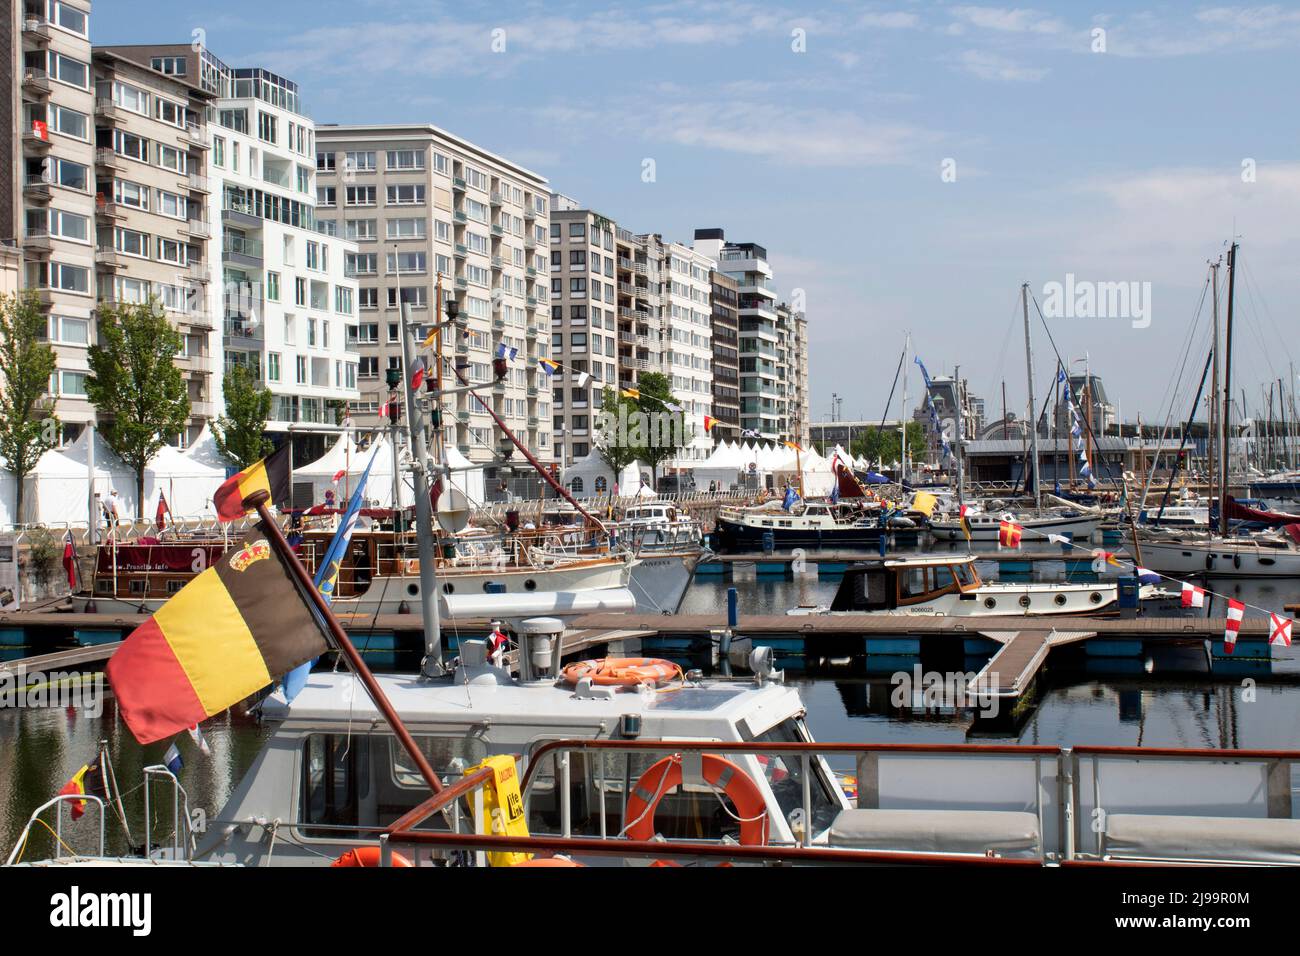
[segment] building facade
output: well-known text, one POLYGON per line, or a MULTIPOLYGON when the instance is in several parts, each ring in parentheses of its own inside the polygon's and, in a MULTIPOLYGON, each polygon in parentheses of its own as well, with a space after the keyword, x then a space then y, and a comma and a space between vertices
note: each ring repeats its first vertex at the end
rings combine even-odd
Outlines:
POLYGON ((711 290, 711 330, 713 371, 713 417, 718 420, 711 431, 715 441, 737 441, 740 437, 741 421, 740 412, 738 286, 735 279, 713 268, 710 275, 711 290))
MULTIPOLYGON (((347 273, 358 282, 357 305, 360 357, 358 423, 377 423, 377 410, 389 397, 384 373, 402 364, 399 328, 400 303, 408 303, 419 337, 439 318, 438 289, 468 319, 465 334, 444 336, 443 373, 448 387, 455 384, 454 371, 462 371, 516 436, 543 460, 551 458, 551 382, 537 361, 549 356, 548 248, 550 232, 549 192, 545 178, 432 125, 322 126, 317 129, 316 161, 318 214, 323 227, 357 245, 347 258, 347 273), (510 358, 506 379, 494 381, 491 362, 502 348, 510 358)), ((459 394, 444 423, 445 440, 477 464, 495 462, 504 437, 471 395, 459 394)), ((495 467, 487 468, 488 479, 498 477, 495 467)))
POLYGON ((175 360, 184 375, 190 406, 190 418, 179 445, 193 441, 217 412, 214 379, 219 377, 219 336, 208 298, 211 275, 207 119, 213 96, 180 75, 167 75, 129 54, 136 48, 96 47, 93 51, 95 90, 96 293, 99 303, 133 305, 152 302, 180 333, 182 347, 175 360))
POLYGON ((96 297, 96 96, 89 30, 90 3, 46 2, 11 3, 8 36, 13 65, 7 102, 11 121, 4 126, 12 180, 0 213, 6 238, 14 237, 22 254, 22 286, 36 291, 48 316, 48 338, 57 358, 50 391, 69 440, 96 416, 86 397, 85 384, 89 369, 87 351, 94 340, 96 297))

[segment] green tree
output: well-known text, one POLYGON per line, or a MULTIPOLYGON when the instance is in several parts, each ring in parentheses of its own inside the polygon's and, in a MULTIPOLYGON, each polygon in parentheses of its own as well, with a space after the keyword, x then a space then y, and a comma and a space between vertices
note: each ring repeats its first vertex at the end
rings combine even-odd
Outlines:
POLYGON ((17 296, 0 296, 0 453, 15 479, 15 521, 22 522, 25 477, 30 473, 43 453, 58 442, 59 424, 53 413, 53 400, 47 396, 51 374, 55 371, 56 359, 53 349, 43 340, 47 321, 35 292, 30 291, 17 296))
POLYGON ((673 411, 677 406, 673 397, 669 378, 661 373, 642 374, 637 387, 640 397, 635 400, 642 414, 642 438, 636 442, 638 452, 637 456, 651 466, 653 482, 657 483, 659 465, 675 457, 680 449, 689 444, 694 432, 686 427, 684 411, 673 411))
POLYGON ((225 401, 225 413, 213 423, 213 436, 219 451, 241 469, 247 468, 272 452, 274 446, 265 435, 265 427, 272 408, 272 393, 257 381, 246 365, 236 363, 223 377, 223 390, 225 401))
MULTIPOLYGON (((899 433, 896 428, 888 428, 882 431, 873 428, 863 433, 851 443, 850 452, 854 457, 863 457, 873 466, 879 463, 887 465, 895 461, 901 461, 901 450, 902 446, 899 433)), ((906 427, 909 456, 914 460, 923 459, 927 452, 927 444, 924 427, 918 422, 910 421, 906 427)))
POLYGON ((86 382, 87 395, 102 415, 101 430, 107 443, 135 473, 137 481, 137 519, 144 516, 144 476, 147 463, 168 440, 185 428, 191 409, 183 376, 173 362, 182 345, 180 333, 171 326, 161 305, 153 298, 147 303, 104 306, 99 310, 98 344, 88 350, 91 373, 86 382))
POLYGON ((624 469, 638 459, 638 447, 629 440, 628 424, 639 410, 639 406, 635 400, 622 395, 620 391, 612 387, 606 387, 603 391, 601 413, 596 420, 597 446, 602 458, 614 473, 614 481, 618 481, 624 469))

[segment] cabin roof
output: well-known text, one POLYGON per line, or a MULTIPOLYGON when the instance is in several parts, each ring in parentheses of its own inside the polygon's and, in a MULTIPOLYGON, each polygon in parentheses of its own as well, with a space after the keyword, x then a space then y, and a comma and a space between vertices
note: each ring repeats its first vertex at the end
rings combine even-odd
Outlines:
MULTIPOLYGON (((612 734, 622 714, 640 714, 645 721, 645 736, 673 736, 651 726, 672 723, 678 736, 715 735, 703 726, 747 722, 750 733, 759 733, 804 709, 796 690, 783 684, 707 680, 699 684, 645 695, 634 689, 622 689, 607 699, 578 699, 570 686, 539 682, 527 684, 454 683, 450 680, 424 680, 413 674, 375 675, 380 686, 403 720, 412 725, 482 724, 548 727, 589 725, 603 722, 612 734)), ((279 689, 263 702, 263 713, 267 718, 321 724, 323 729, 350 723, 359 731, 382 719, 357 677, 343 672, 313 673, 292 704, 286 704, 279 689)), ((475 669, 480 676, 487 668, 475 669)))
POLYGON ((972 555, 938 553, 927 555, 914 555, 896 558, 874 558, 855 563, 850 570, 881 568, 898 568, 961 565, 973 564, 977 559, 972 555))

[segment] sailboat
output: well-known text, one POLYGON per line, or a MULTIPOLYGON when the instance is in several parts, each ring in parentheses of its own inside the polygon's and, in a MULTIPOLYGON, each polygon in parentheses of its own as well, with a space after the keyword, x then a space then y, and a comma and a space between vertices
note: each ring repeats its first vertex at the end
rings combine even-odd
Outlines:
MULTIPOLYGON (((1145 532, 1141 547, 1144 564, 1153 570, 1170 575, 1191 575, 1204 574, 1229 577, 1300 577, 1300 550, 1292 538, 1275 531, 1237 537, 1228 535, 1231 508, 1219 507, 1219 526, 1216 534, 1180 530, 1173 533, 1145 532)), ((1228 296, 1225 338, 1225 355, 1219 441, 1218 501, 1229 503, 1229 440, 1231 433, 1231 361, 1234 326, 1235 275, 1238 246, 1234 241, 1228 253, 1228 296)), ((1215 320, 1215 351, 1218 347, 1217 322, 1218 296, 1216 279, 1214 300, 1215 320)))

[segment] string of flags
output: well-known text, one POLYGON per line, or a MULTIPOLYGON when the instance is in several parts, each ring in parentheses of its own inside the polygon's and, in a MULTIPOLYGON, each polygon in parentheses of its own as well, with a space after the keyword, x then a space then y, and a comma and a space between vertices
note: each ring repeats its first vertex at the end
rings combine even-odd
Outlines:
POLYGON ((931 426, 941 443, 944 462, 951 457, 951 449, 942 428, 932 394, 932 383, 928 371, 919 356, 914 356, 914 361, 919 367, 922 373, 926 388, 926 400, 931 426))
MULTIPOLYGON (((1290 647, 1292 642, 1293 619, 1279 615, 1269 609, 1239 601, 1226 595, 1148 569, 1135 564, 1126 565, 1133 570, 1140 583, 1155 584, 1163 580, 1179 583, 1181 590, 1180 604, 1184 608, 1202 608, 1207 593, 1226 602, 1227 609, 1224 636, 1225 651, 1229 656, 1233 653, 1246 607, 1250 606, 1268 615, 1270 620, 1269 644, 1290 647)), ((1068 534, 1038 532, 1033 529, 1026 529, 1016 521, 1003 519, 999 527, 999 547, 1019 548, 1024 533, 1039 534, 1050 542, 1077 550, 1093 550, 1076 544, 1068 534)), ((1112 552, 1101 550, 1092 552, 1107 564, 1122 568, 1127 566, 1112 552)))
POLYGON ((1078 409, 1074 402, 1068 378, 1063 367, 1058 369, 1058 382, 1063 388, 1063 397, 1067 407, 1070 420, 1070 429, 1072 441, 1079 458, 1079 474, 1087 481, 1089 488, 1096 488, 1096 483, 1087 453, 1087 445, 1083 435, 1082 422, 1078 409))

